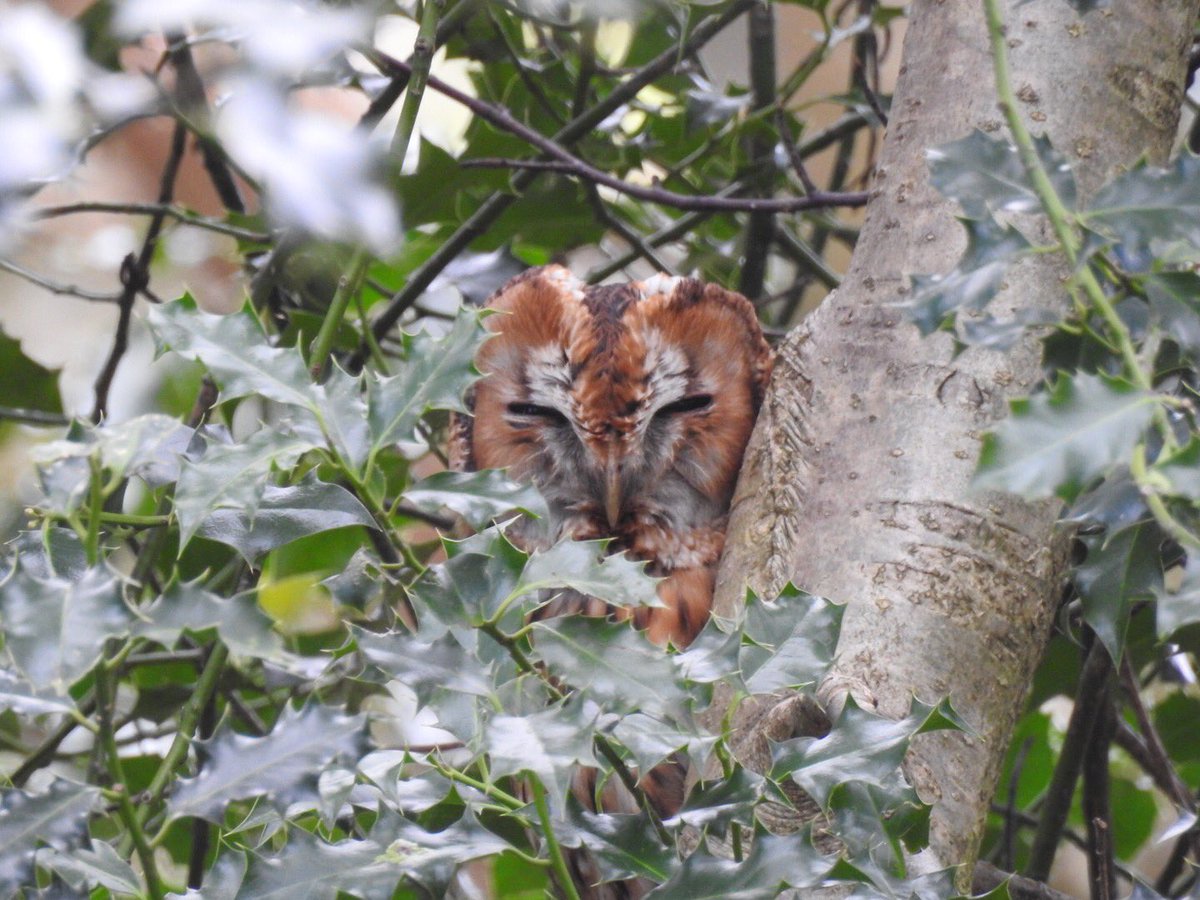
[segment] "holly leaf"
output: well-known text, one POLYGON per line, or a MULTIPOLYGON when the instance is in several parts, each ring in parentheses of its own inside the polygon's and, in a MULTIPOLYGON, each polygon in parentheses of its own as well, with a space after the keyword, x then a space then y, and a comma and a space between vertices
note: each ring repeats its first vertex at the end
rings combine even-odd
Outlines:
POLYGON ((730 777, 699 784, 690 792, 684 805, 677 814, 663 823, 669 827, 685 824, 698 828, 709 827, 722 836, 726 833, 729 825, 734 822, 753 828, 755 807, 762 801, 766 790, 766 782, 763 777, 747 769, 736 767, 730 777))
POLYGON ((614 623, 604 619, 575 616, 566 616, 532 623, 534 652, 549 668, 551 672, 571 684, 587 686, 589 697, 610 711, 624 713, 638 711, 669 718, 678 718, 688 708, 690 696, 679 683, 674 665, 665 653, 625 623, 614 623))
POLYGON ((39 689, 15 673, 0 669, 0 710, 8 709, 20 715, 33 716, 48 714, 73 715, 76 711, 76 706, 68 694, 60 694, 51 690, 39 689))
POLYGON ((12 574, 0 585, 0 623, 5 639, 5 650, 35 689, 52 688, 62 694, 100 659, 106 638, 126 633, 133 615, 123 602, 119 581, 104 567, 94 567, 75 580, 31 576, 19 561, 12 574))
POLYGON ((1057 495, 1070 501, 1087 483, 1107 472, 1115 463, 1127 457, 1149 423, 1159 402, 1155 394, 1141 391, 1123 380, 1100 375, 1061 373, 1051 391, 1011 402, 1011 416, 985 437, 975 481, 978 488, 1008 491, 1030 497, 1057 495))
POLYGON ((497 518, 516 511, 541 517, 547 514, 545 502, 535 487, 511 481, 502 469, 488 469, 469 473, 445 471, 429 476, 405 490, 404 498, 410 505, 430 514, 448 509, 461 516, 474 530, 482 530, 497 518))
POLYGON ((1176 589, 1169 593, 1161 585, 1155 588, 1157 600, 1156 609, 1156 627, 1159 638, 1165 641, 1181 628, 1200 621, 1200 560, 1189 558, 1183 565, 1182 577, 1176 589))
POLYGON ((394 816, 382 816, 370 836, 385 849, 380 859, 406 878, 422 886, 434 896, 443 896, 446 887, 462 863, 500 853, 510 848, 509 843, 482 826, 470 811, 448 827, 436 832, 428 831, 410 821, 394 816))
POLYGON ((169 817, 194 816, 221 823, 226 805, 235 800, 263 795, 279 808, 301 798, 317 799, 317 775, 331 762, 342 757, 356 759, 365 751, 364 719, 360 716, 348 716, 337 709, 313 703, 298 711, 286 708, 270 733, 262 737, 250 737, 238 734, 226 725, 209 741, 196 744, 201 764, 196 777, 181 780, 168 801, 169 817))
POLYGON ((486 697, 494 691, 494 666, 490 663, 483 663, 448 633, 431 643, 409 633, 393 632, 378 634, 352 627, 356 643, 367 662, 378 670, 385 680, 395 679, 412 689, 421 705, 425 706, 438 691, 446 690, 486 697))
POLYGON ((315 444, 307 438, 292 433, 285 428, 262 428, 242 442, 234 444, 212 443, 198 460, 190 461, 183 466, 173 497, 175 515, 180 527, 180 548, 181 552, 208 517, 218 510, 227 509, 242 513, 251 522, 256 514, 272 472, 277 469, 290 470, 304 453, 314 448, 315 444))
POLYGON ((462 311, 456 319, 450 331, 444 337, 436 338, 428 334, 402 335, 402 351, 405 362, 394 377, 368 377, 368 416, 373 453, 388 445, 413 439, 419 419, 430 409, 465 410, 462 399, 467 389, 480 376, 474 364, 475 353, 487 333, 481 323, 481 317, 476 311, 462 311))
POLYGON ((143 893, 143 888, 132 866, 108 843, 93 838, 90 850, 78 848, 66 852, 54 850, 47 854, 39 854, 38 863, 47 867, 77 891, 99 887, 119 895, 137 896, 143 893))
POLYGON ((1093 628, 1115 662, 1121 658, 1132 602, 1139 597, 1146 597, 1161 591, 1163 582, 1158 550, 1163 534, 1153 522, 1145 522, 1111 533, 1079 536, 1089 551, 1085 561, 1075 568, 1074 579, 1081 596, 1084 620, 1093 628))
POLYGON ((614 605, 663 607, 657 593, 658 580, 646 574, 644 562, 632 560, 624 554, 605 555, 606 541, 578 541, 564 540, 545 550, 531 555, 514 590, 516 596, 556 589, 567 588, 614 605))
POLYGON ((223 399, 228 399, 256 394, 281 403, 317 411, 316 391, 298 348, 272 348, 258 322, 248 308, 232 315, 218 316, 199 311, 190 296, 181 301, 153 306, 149 313, 149 323, 158 343, 160 353, 170 349, 186 359, 202 362, 221 387, 223 399))
POLYGON ((1193 435, 1187 445, 1170 454, 1160 457, 1151 468, 1152 472, 1166 479, 1167 485, 1160 492, 1186 498, 1193 502, 1200 502, 1200 438, 1193 435))
POLYGON ((982 219, 962 219, 968 234, 968 246, 954 270, 945 275, 913 276, 914 285, 911 299, 902 305, 905 315, 926 335, 940 328, 950 314, 962 310, 980 310, 996 295, 1011 264, 1030 249, 1028 243, 1020 233, 1010 226, 1002 226, 986 214, 982 219))
MULTIPOLYGON (((270 898, 295 897, 307 900, 335 900, 346 893, 363 898, 390 897, 402 876, 395 865, 385 858, 386 848, 374 840, 345 840, 329 843, 302 829, 294 828, 282 850, 268 854, 251 854, 244 876, 233 897, 263 900, 270 898)), ((208 897, 208 883, 206 879, 204 896, 208 897)))
POLYGON ((863 710, 850 698, 829 734, 820 738, 802 737, 779 743, 773 749, 772 777, 777 779, 790 776, 823 807, 828 807, 830 794, 836 786, 854 781, 888 789, 914 735, 929 731, 959 727, 947 703, 929 706, 914 700, 909 716, 897 721, 884 718, 863 710))
POLYGON ((367 407, 363 395, 363 382, 361 378, 349 375, 335 363, 331 368, 330 375, 323 384, 314 388, 318 416, 338 457, 352 470, 360 474, 370 451, 370 437, 367 422, 367 407))
POLYGON ((784 836, 762 833, 756 835, 744 860, 740 862, 711 854, 703 842, 682 864, 668 881, 646 895, 647 900, 773 900, 786 888, 802 888, 821 884, 834 865, 835 859, 824 856, 814 848, 806 833, 784 836))
POLYGON ((593 705, 569 701, 542 711, 521 716, 497 715, 490 719, 484 729, 483 746, 489 755, 491 776, 515 775, 527 772, 535 776, 547 791, 555 811, 562 815, 571 780, 579 765, 597 765, 592 749, 600 711, 593 705))
POLYGON ((5 790, 0 795, 0 886, 8 896, 35 883, 35 857, 38 847, 44 845, 63 850, 79 845, 87 839, 88 819, 100 800, 100 789, 59 778, 54 780, 47 791, 37 794, 14 788, 5 790))
POLYGON ((310 471, 299 483, 289 486, 266 485, 256 511, 252 514, 245 510, 224 508, 211 511, 198 526, 196 534, 235 548, 250 564, 269 551, 305 536, 350 526, 378 527, 370 513, 350 492, 340 486, 319 481, 314 470, 310 471))
POLYGON ((750 597, 746 607, 745 637, 740 656, 740 668, 750 694, 762 694, 814 684, 820 680, 833 662, 845 607, 802 591, 788 584, 773 602, 750 597))
POLYGON ((568 847, 584 846, 588 849, 599 871, 603 883, 630 878, 647 878, 657 883, 667 880, 679 864, 675 847, 666 847, 645 815, 591 813, 570 801, 567 810, 567 821, 556 821, 555 827, 561 842, 568 847))
POLYGON ((1183 350, 1194 358, 1200 353, 1200 275, 1192 271, 1154 273, 1146 277, 1143 283, 1154 319, 1162 330, 1164 336, 1178 343, 1183 350))
POLYGON ((149 639, 171 649, 184 634, 200 634, 213 628, 234 654, 246 657, 281 661, 286 655, 282 637, 274 630, 272 621, 258 605, 251 592, 226 599, 204 590, 198 583, 183 582, 170 585, 152 604, 137 610, 138 620, 131 630, 132 634, 149 639))
POLYGON ((1154 260, 1153 243, 1181 241, 1193 246, 1200 245, 1200 159, 1190 153, 1181 153, 1170 167, 1163 168, 1142 164, 1116 178, 1100 190, 1080 219, 1089 227, 1109 233, 1119 241, 1124 267, 1138 271, 1148 269, 1154 260))
MULTIPOLYGON (((1004 139, 991 138, 977 129, 964 138, 926 151, 932 185, 945 196, 958 201, 967 217, 982 220, 991 212, 1002 211, 1020 213, 1041 211, 1040 201, 1030 183, 1016 147, 1004 139)), ((1068 208, 1074 208, 1077 202, 1074 178, 1067 160, 1052 147, 1047 136, 1034 138, 1035 151, 1057 194, 1068 208)))

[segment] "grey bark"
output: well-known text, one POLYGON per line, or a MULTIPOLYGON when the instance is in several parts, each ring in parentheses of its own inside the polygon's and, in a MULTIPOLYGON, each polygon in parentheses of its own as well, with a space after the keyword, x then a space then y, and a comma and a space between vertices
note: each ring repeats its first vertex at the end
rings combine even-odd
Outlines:
MULTIPOLYGON (((931 847, 941 866, 973 862, 998 772, 1063 587, 1067 540, 1056 528, 1057 505, 976 492, 970 486, 982 435, 1006 412, 1008 398, 1028 393, 1040 375, 1040 346, 1032 336, 1007 353, 973 349, 955 358, 946 334, 923 340, 895 307, 906 298, 910 275, 950 271, 966 244, 954 207, 930 186, 924 151, 979 130, 1002 133, 981 0, 915 0, 874 193, 844 285, 784 341, 766 402, 744 463, 717 589, 717 615, 736 618, 747 585, 766 596, 788 582, 848 605, 832 683, 894 718, 905 714, 914 695, 928 701, 948 695, 975 734, 938 732, 915 741, 905 769, 923 797, 934 804, 931 847)), ((1084 197, 1144 153, 1163 161, 1175 133, 1197 0, 1114 0, 1110 8, 1079 15, 1065 0, 1004 1, 1009 50, 1022 113, 1035 134, 1045 132, 1072 162, 1084 197)), ((1044 255, 1015 270, 989 312, 1063 305, 1062 262, 1044 255)), ((1020 225, 1053 242, 1043 224, 1033 219, 1020 225)))

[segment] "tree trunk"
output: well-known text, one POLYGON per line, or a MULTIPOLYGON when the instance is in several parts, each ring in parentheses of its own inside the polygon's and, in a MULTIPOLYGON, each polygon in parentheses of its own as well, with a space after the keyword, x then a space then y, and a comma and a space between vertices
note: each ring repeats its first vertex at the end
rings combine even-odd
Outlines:
MULTIPOLYGON (((872 202, 845 283, 781 346, 773 381, 745 460, 717 590, 717 614, 736 618, 746 585, 767 596, 788 582, 848 605, 833 680, 887 716, 901 717, 914 695, 928 702, 947 695, 976 734, 937 732, 916 740, 905 767, 921 795, 933 804, 932 849, 940 866, 973 862, 1002 760, 1062 593, 1068 540, 1055 526, 1059 506, 971 490, 981 436, 1006 412, 1009 398, 1027 393, 1040 376, 1040 344, 1031 336, 1006 353, 972 349, 954 358, 950 337, 942 333, 923 340, 895 307, 908 293, 909 275, 950 271, 966 244, 954 208, 930 186, 925 151, 978 130, 1002 133, 981 0, 915 0, 872 202)), ((1175 134, 1197 0, 1114 0, 1110 8, 1079 15, 1066 0, 1004 1, 1009 51, 1022 113, 1035 133, 1045 132, 1072 163, 1083 198, 1143 154, 1162 162, 1175 134)), ((1039 255, 1016 267, 989 312, 1064 307, 1063 264, 1056 256, 1039 255)), ((1021 225, 1046 245, 1054 239, 1036 219, 1021 225)))

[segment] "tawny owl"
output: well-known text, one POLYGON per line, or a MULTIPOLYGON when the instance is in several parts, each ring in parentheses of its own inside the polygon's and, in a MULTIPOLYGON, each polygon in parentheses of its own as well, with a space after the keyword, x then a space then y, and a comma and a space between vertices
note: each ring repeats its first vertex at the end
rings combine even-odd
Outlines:
MULTIPOLYGON (((507 467, 513 479, 535 483, 547 500, 551 515, 538 536, 527 535, 526 544, 549 543, 561 538, 613 538, 610 549, 648 562, 649 573, 663 577, 658 589, 663 608, 638 607, 632 617, 654 642, 687 646, 706 623, 710 610, 717 562, 723 547, 729 501, 771 367, 771 357, 751 304, 742 296, 693 279, 659 276, 628 284, 589 288, 560 266, 548 266, 518 275, 487 302, 499 313, 486 321, 496 336, 484 343, 476 363, 485 376, 474 388, 472 416, 455 419, 451 464, 460 469, 507 467)), ((578 596, 561 599, 543 612, 544 616, 572 612, 603 616, 608 610, 596 601, 578 596)))
MULTIPOLYGON (((597 600, 568 592, 538 612, 540 617, 569 613, 630 615, 655 643, 687 647, 708 620, 718 559, 723 547, 730 496, 770 371, 771 357, 751 304, 740 295, 695 280, 660 276, 626 285, 587 287, 560 266, 547 266, 514 278, 487 302, 498 314, 486 320, 495 335, 482 346, 476 363, 484 375, 472 393, 473 417, 455 417, 451 445, 452 466, 461 470, 506 467, 513 479, 535 483, 549 504, 549 520, 523 523, 514 537, 528 550, 562 539, 612 538, 609 549, 647 562, 650 573, 663 578, 657 590, 664 607, 611 610, 597 600)), ((663 818, 675 814, 683 802, 687 762, 675 756, 642 776, 638 785, 663 818)), ((599 873, 586 851, 571 851, 567 858, 580 895, 591 900, 623 900, 642 896, 651 885, 637 880, 599 885, 599 873)), ((583 805, 612 812, 636 812, 637 803, 616 779, 599 786, 596 770, 583 768, 573 778, 572 792, 583 805)))

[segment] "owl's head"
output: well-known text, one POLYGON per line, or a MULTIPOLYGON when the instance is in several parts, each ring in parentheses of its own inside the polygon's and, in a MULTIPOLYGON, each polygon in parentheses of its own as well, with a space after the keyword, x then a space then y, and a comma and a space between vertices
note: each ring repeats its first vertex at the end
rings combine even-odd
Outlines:
POLYGON ((650 516, 667 525, 682 528, 704 524, 724 514, 770 370, 770 355, 751 305, 744 297, 696 280, 660 276, 626 285, 587 287, 560 266, 532 270, 510 282, 488 302, 498 313, 486 320, 495 335, 484 344, 476 362, 485 376, 474 389, 474 421, 466 440, 467 468, 508 467, 513 478, 538 484, 556 518, 594 521, 596 533, 614 534, 635 518, 650 516))

